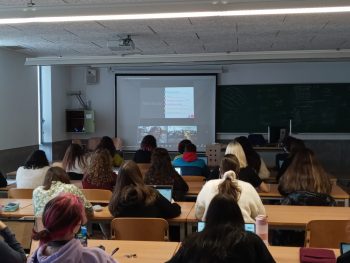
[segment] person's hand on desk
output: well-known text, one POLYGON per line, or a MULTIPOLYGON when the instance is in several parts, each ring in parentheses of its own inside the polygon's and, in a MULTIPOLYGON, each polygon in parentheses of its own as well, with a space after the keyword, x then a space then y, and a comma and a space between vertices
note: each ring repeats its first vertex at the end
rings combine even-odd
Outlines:
POLYGON ((0 219, 0 231, 6 228, 7 227, 0 219))

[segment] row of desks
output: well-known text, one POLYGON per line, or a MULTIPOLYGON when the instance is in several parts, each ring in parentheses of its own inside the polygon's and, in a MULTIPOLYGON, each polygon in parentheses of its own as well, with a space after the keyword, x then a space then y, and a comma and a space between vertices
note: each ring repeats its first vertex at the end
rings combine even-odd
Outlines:
MULTIPOLYGON (((275 228, 292 228, 305 229, 307 223, 312 220, 350 220, 350 207, 328 207, 306 206, 265 205, 268 218, 269 226, 275 228)), ((180 225, 180 234, 181 240, 186 236, 186 226, 187 228, 187 234, 191 234, 193 227, 198 221, 195 216, 194 202, 177 202, 181 207, 181 213, 179 216, 172 219, 167 219, 170 225, 180 225)), ((34 216, 34 213, 31 199, 0 199, 0 204, 4 205, 10 201, 18 201, 20 204, 20 209, 14 212, 0 212, 0 218, 19 218, 27 216, 34 216)), ((113 219, 113 217, 110 213, 107 207, 103 207, 102 211, 98 212, 94 212, 94 216, 90 220, 94 222, 98 222, 109 221, 113 219)))
MULTIPOLYGON (((338 203, 342 203, 343 205, 348 207, 349 203, 350 195, 340 187, 338 185, 334 184, 333 184, 331 193, 330 194, 338 203)), ((280 200, 284 197, 279 193, 277 184, 269 184, 270 190, 269 192, 259 192, 259 194, 262 200, 280 200)), ((188 197, 196 197, 199 193, 203 186, 205 182, 187 182, 189 186, 189 190, 187 194, 188 197)), ((2 192, 6 194, 9 188, 17 187, 16 186, 15 182, 6 187, 2 188, 0 188, 0 193, 2 192)), ((71 183, 74 184, 80 188, 82 188, 81 181, 77 180, 76 181, 72 180, 71 183)), ((106 200, 107 203, 110 200, 106 200)))
MULTIPOLYGON (((331 193, 329 194, 339 203, 343 203, 343 205, 348 207, 349 203, 350 195, 340 187, 337 185, 333 184, 331 193)), ((283 196, 279 193, 278 188, 278 184, 269 184, 270 190, 271 191, 267 192, 259 192, 259 196, 260 196, 262 200, 282 200, 283 196)), ((189 196, 197 196, 205 182, 188 182, 189 188, 189 190, 187 194, 189 196)))
MULTIPOLYGON (((102 244, 105 248, 105 250, 109 255, 117 246, 119 249, 113 256, 118 262, 147 263, 162 263, 170 259, 177 251, 181 243, 175 242, 165 242, 143 241, 108 240, 88 240, 88 247, 96 247, 102 244), (136 255, 136 257, 130 257, 130 255, 136 255)), ((283 247, 269 246, 267 247, 277 263, 300 263, 299 252, 299 248, 295 247, 283 247)), ((31 254, 37 247, 39 242, 32 242, 31 254)), ((334 250, 335 254, 338 256, 340 251, 334 250)))

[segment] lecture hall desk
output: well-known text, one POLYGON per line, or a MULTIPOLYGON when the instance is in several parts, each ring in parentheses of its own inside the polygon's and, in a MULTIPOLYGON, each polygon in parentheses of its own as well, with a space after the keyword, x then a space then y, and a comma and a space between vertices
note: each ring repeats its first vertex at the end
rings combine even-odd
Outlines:
MULTIPOLYGON (((180 228, 180 240, 183 240, 185 237, 186 225, 188 216, 193 208, 195 203, 193 202, 177 202, 181 207, 181 214, 177 217, 171 219, 167 219, 169 225, 178 225, 180 228)), ((108 209, 108 207, 103 207, 102 211, 98 212, 94 212, 94 215, 90 220, 94 222, 99 222, 107 220, 111 220, 114 218, 110 213, 108 209)))
MULTIPOLYGON (((299 229, 304 229, 309 221, 314 220, 350 220, 350 207, 329 207, 307 206, 298 206, 276 205, 264 205, 268 218, 268 222, 270 227, 278 228, 299 229)), ((195 209, 193 208, 190 212, 187 219, 187 234, 193 233, 193 228, 197 223, 198 221, 195 216, 195 209)))
MULTIPOLYGON (((105 250, 109 255, 117 246, 119 249, 113 256, 114 259, 118 260, 119 263, 125 263, 129 262, 134 263, 163 263, 171 258, 179 246, 179 242, 167 242, 145 241, 137 241, 115 240, 98 240, 88 239, 88 247, 96 247, 102 244, 105 248, 105 250), (136 257, 132 257, 128 258, 128 256, 136 253, 136 257)), ((31 255, 38 246, 38 242, 33 240, 30 253, 31 255)))
POLYGON ((16 199, 0 198, 0 205, 4 205, 3 206, 10 202, 19 202, 19 209, 16 211, 12 212, 8 212, 0 211, 0 218, 19 218, 27 216, 34 216, 34 212, 31 199, 16 199))
MULTIPOLYGON (((349 201, 350 195, 340 187, 337 185, 332 185, 332 190, 330 194, 337 202, 343 202, 344 206, 349 207, 349 201)), ((278 191, 278 184, 270 184, 270 191, 266 193, 262 192, 259 192, 261 199, 266 200, 280 200, 283 198, 279 192, 278 191)))
MULTIPOLYGON (((171 258, 181 244, 177 242, 166 242, 144 241, 109 240, 96 240, 88 239, 88 247, 96 247, 102 244, 105 248, 105 250, 109 255, 117 246, 119 249, 113 256, 118 262, 123 263, 129 262, 136 263, 163 263, 171 258), (136 254, 136 257, 127 258, 127 255, 136 254)), ((267 246, 270 252, 277 263, 300 263, 299 254, 299 247, 287 247, 267 246)), ((30 254, 32 254, 38 245, 38 241, 33 241, 30 254)), ((339 249, 332 249, 338 257, 339 255, 339 249)))

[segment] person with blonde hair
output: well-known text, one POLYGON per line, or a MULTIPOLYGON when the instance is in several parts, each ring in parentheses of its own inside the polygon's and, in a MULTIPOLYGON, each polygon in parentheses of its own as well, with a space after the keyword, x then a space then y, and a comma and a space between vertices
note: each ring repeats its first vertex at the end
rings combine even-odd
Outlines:
POLYGON ((237 158, 233 155, 225 155, 220 164, 220 179, 216 179, 208 181, 205 184, 198 195, 195 205, 195 215, 197 219, 205 221, 208 208, 211 201, 216 194, 224 194, 232 196, 233 198, 238 204, 240 208, 245 222, 254 224, 256 215, 266 215, 265 209, 258 194, 252 185, 246 182, 237 179, 236 175, 239 173, 239 163, 237 158))
POLYGON ((104 189, 113 191, 115 184, 117 175, 113 171, 112 157, 111 157, 109 152, 105 149, 99 149, 101 150, 96 150, 93 154, 91 158, 90 164, 83 177, 82 184, 84 189, 104 189))
POLYGON ((234 141, 230 142, 227 147, 225 153, 226 154, 231 154, 235 155, 238 159, 240 168, 240 173, 239 171, 238 177, 240 180, 248 182, 256 188, 263 192, 269 192, 269 188, 268 187, 260 178, 256 172, 252 168, 248 166, 247 160, 242 146, 241 145, 238 141, 234 140, 234 141))

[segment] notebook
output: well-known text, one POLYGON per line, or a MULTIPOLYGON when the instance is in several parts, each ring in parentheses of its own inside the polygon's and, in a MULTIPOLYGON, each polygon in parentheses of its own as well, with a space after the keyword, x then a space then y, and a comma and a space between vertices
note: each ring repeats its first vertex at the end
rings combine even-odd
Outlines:
MULTIPOLYGON (((255 233, 255 224, 253 223, 245 223, 245 231, 249 231, 255 233)), ((198 221, 197 227, 197 231, 200 232, 204 229, 205 225, 205 222, 201 221, 199 223, 198 221)))
POLYGON ((154 185, 153 187, 158 190, 159 193, 169 201, 171 202, 172 200, 172 186, 170 185, 154 185))

